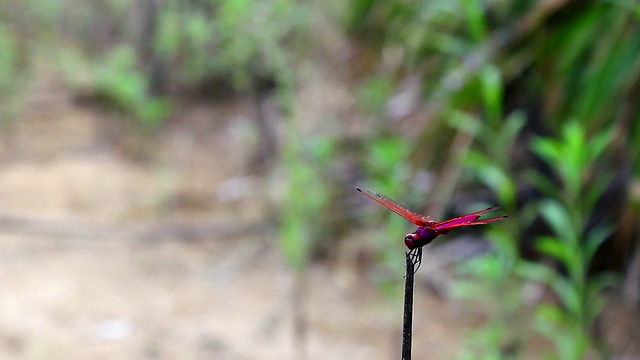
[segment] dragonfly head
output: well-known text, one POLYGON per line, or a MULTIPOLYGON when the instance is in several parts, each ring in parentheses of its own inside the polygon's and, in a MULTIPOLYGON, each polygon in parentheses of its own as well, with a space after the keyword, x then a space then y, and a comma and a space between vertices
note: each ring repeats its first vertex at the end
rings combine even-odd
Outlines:
POLYGON ((405 245, 406 245, 409 250, 412 250, 418 247, 418 241, 420 237, 418 234, 414 233, 411 233, 407 234, 404 240, 405 245))

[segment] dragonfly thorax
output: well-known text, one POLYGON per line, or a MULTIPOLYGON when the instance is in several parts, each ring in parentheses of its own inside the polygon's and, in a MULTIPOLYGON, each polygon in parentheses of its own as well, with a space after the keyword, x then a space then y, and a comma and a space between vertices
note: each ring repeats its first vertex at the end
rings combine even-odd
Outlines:
POLYGON ((412 250, 416 248, 424 246, 428 244, 433 240, 440 234, 436 232, 425 226, 420 226, 414 233, 410 233, 405 236, 404 242, 408 249, 412 250))

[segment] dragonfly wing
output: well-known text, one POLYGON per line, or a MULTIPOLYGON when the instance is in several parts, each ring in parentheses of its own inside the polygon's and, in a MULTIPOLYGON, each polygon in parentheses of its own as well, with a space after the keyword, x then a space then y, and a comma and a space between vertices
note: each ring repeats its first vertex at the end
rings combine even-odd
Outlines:
POLYGON ((374 194, 366 190, 356 187, 356 191, 357 190, 373 200, 386 207, 390 210, 403 217, 413 223, 419 226, 424 226, 429 224, 433 222, 431 218, 416 213, 411 211, 378 193, 374 194))
POLYGON ((442 221, 435 224, 431 227, 435 230, 444 229, 454 227, 460 227, 462 223, 464 227, 471 222, 475 222, 482 214, 499 209, 499 207, 491 207, 489 208, 470 213, 466 215, 442 221))
POLYGON ((451 223, 443 225, 437 225, 433 227, 434 230, 445 231, 453 228, 462 227, 468 226, 481 225, 509 218, 511 216, 506 215, 502 216, 480 220, 475 220, 466 222, 458 223, 451 223))

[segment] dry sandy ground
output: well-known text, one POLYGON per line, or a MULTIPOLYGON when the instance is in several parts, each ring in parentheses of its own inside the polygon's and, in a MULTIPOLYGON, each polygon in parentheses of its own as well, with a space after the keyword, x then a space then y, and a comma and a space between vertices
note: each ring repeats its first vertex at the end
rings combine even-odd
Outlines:
MULTIPOLYGON (((183 111, 181 121, 169 126, 158 142, 143 151, 153 156, 140 160, 122 150, 148 146, 123 133, 108 131, 114 119, 75 105, 64 96, 48 89, 39 89, 23 117, 3 128, 0 158, 0 359, 297 359, 290 298, 294 275, 281 260, 274 244, 274 232, 266 224, 267 203, 258 191, 262 180, 245 176, 241 170, 247 155, 236 146, 252 142, 253 131, 243 104, 202 106, 183 111)), ((343 271, 316 264, 308 272, 306 313, 308 324, 307 358, 312 359, 399 359, 401 298, 387 299, 366 281, 345 281, 343 271)), ((446 359, 452 355, 462 313, 452 305, 441 302, 423 291, 416 291, 414 359, 446 359)))

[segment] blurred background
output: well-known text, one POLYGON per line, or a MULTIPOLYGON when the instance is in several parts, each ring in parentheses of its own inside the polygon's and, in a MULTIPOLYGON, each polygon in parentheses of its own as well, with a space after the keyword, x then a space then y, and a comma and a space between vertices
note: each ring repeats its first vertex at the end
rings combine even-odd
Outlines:
POLYGON ((635 359, 640 357, 640 251, 638 247, 640 188, 640 4, 633 0, 391 0, 310 1, 294 0, 25 0, 0 2, 0 358, 16 359, 396 359, 400 356, 404 254, 403 237, 416 227, 357 192, 355 186, 379 192, 420 213, 443 219, 497 204, 514 218, 486 226, 455 230, 428 246, 415 284, 414 359, 635 359))

